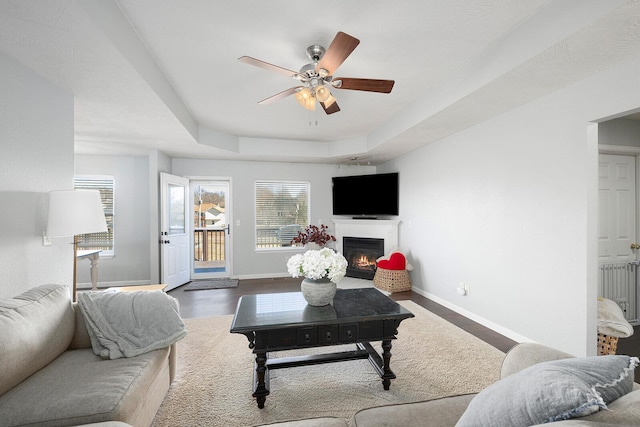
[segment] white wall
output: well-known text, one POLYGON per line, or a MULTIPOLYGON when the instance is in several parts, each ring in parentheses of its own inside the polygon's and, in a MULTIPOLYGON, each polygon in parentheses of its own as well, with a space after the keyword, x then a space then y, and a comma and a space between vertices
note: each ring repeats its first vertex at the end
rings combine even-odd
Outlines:
POLYGON ((622 119, 615 119, 600 123, 598 130, 598 140, 599 144, 604 145, 633 146, 640 147, 640 121, 636 120, 622 119))
POLYGON ((172 174, 188 177, 230 177, 232 184, 231 190, 233 203, 232 210, 233 219, 230 223, 233 242, 233 276, 243 278, 281 277, 287 275, 286 261, 296 250, 286 249, 271 251, 256 251, 255 247, 254 228, 255 220, 254 187, 255 181, 259 179, 292 180, 309 180, 311 187, 310 221, 315 224, 323 223, 332 228, 331 176, 370 173, 375 172, 374 168, 366 167, 284 163, 220 161, 181 159, 172 159, 172 174))
MULTIPOLYGON (((101 257, 99 261, 99 287, 150 283, 150 258, 149 246, 150 236, 149 222, 151 216, 156 214, 156 208, 150 205, 149 174, 149 162, 147 157, 101 156, 77 155, 75 159, 75 172, 79 175, 110 175, 114 177, 114 227, 115 255, 111 257, 101 257)), ((78 288, 91 288, 90 271, 90 264, 88 260, 78 260, 78 288)))
POLYGON ((59 283, 71 286, 73 261, 72 239, 55 238, 52 245, 45 248, 42 244, 42 233, 46 227, 48 192, 52 190, 71 189, 73 185, 73 119, 73 97, 0 52, 0 255, 0 272, 2 276, 0 287, 0 298, 11 297, 34 286, 49 283, 59 283))
POLYGON ((595 324, 596 270, 597 178, 597 145, 588 143, 587 130, 590 121, 637 108, 640 100, 639 62, 635 61, 601 74, 387 163, 381 170, 400 170, 400 217, 402 221, 400 242, 415 267, 412 278, 415 289, 456 310, 515 338, 537 341, 578 355, 595 354, 596 331, 595 324), (470 285, 470 295, 462 296, 455 292, 460 281, 470 285))

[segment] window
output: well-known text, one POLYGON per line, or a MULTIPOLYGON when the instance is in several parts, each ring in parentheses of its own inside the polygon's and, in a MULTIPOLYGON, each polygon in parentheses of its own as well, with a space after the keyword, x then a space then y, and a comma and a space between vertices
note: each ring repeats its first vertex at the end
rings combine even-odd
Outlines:
POLYGON ((97 249, 102 250, 101 255, 114 255, 114 230, 113 226, 114 222, 114 180, 113 176, 109 176, 87 175, 88 176, 76 176, 74 179, 74 189, 82 189, 99 190, 107 224, 107 232, 86 234, 78 236, 79 249, 97 249))
POLYGON ((256 249, 289 247, 292 239, 309 224, 309 217, 310 183, 303 181, 255 181, 256 233, 256 249))

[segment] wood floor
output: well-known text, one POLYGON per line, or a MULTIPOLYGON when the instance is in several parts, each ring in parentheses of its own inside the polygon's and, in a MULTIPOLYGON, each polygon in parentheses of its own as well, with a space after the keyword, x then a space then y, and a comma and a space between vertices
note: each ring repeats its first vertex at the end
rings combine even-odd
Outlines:
MULTIPOLYGON (((237 288, 190 291, 185 291, 180 287, 168 292, 168 294, 178 299, 182 318, 192 318, 234 314, 239 297, 243 295, 264 293, 300 291, 300 279, 284 278, 270 279, 240 280, 237 288)), ((394 300, 410 300, 484 341, 504 352, 508 351, 516 342, 503 336, 412 291, 390 294, 394 300)))
MULTIPOLYGON (((172 296, 179 300, 181 315, 185 318, 205 317, 234 314, 239 297, 243 295, 250 294, 299 291, 301 279, 285 278, 271 279, 240 280, 237 288, 191 291, 185 291, 180 287, 168 292, 172 296)), ((410 300, 493 346, 506 353, 516 342, 493 331, 463 316, 412 291, 390 294, 394 300, 410 300)), ((624 354, 632 356, 640 356, 640 326, 636 326, 634 335, 628 338, 620 339, 618 345, 617 354, 624 354)), ((637 367, 635 374, 636 382, 640 377, 640 367, 637 367)))

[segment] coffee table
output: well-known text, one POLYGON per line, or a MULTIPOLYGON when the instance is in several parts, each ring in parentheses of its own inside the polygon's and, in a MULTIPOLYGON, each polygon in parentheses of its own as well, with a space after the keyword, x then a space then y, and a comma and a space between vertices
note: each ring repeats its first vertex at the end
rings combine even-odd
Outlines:
POLYGON ((267 397, 270 393, 269 371, 275 369, 361 359, 368 359, 382 379, 383 389, 389 390, 391 379, 397 378, 390 367, 392 340, 396 338, 400 321, 414 316, 411 312, 374 288, 338 289, 331 305, 320 307, 309 306, 300 292, 247 295, 241 296, 229 332, 244 334, 249 342, 249 347, 256 356, 252 396, 256 398, 258 407, 263 409, 267 397), (268 352, 318 347, 343 344, 354 344, 356 350, 269 359, 268 352), (371 345, 372 341, 382 341, 382 354, 378 353, 371 345))

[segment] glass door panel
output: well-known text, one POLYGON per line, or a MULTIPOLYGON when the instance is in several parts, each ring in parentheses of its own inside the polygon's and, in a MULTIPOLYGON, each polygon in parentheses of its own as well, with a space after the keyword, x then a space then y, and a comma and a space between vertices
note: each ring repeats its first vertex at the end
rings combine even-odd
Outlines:
POLYGON ((202 278, 231 277, 229 253, 230 232, 229 223, 230 217, 228 209, 229 181, 191 181, 191 191, 193 199, 193 259, 192 278, 202 278))

